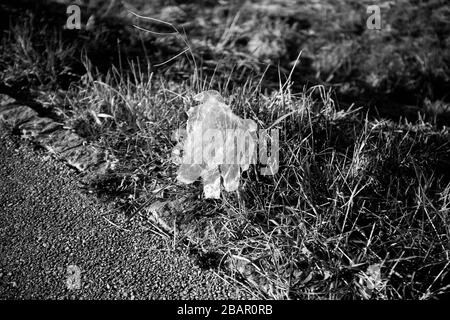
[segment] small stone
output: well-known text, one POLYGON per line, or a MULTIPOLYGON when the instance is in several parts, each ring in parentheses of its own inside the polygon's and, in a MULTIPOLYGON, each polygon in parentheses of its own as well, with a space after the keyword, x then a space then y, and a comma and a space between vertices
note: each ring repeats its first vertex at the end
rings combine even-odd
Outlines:
POLYGON ((15 101, 16 100, 11 97, 5 94, 0 94, 0 105, 6 105, 11 104, 15 102, 15 101))
POLYGON ((85 171, 88 168, 98 163, 102 160, 102 154, 98 150, 91 146, 80 146, 66 151, 61 154, 61 157, 66 160, 68 164, 76 168, 81 171, 85 171))
POLYGON ((47 134, 37 135, 36 140, 52 153, 59 154, 65 151, 82 145, 84 141, 81 137, 74 133, 67 130, 58 130, 47 134))
POLYGON ((34 117, 29 121, 24 123, 19 126, 21 133, 21 137, 27 139, 32 137, 36 137, 38 134, 42 134, 50 132, 55 130, 62 125, 53 121, 52 119, 44 117, 34 117))
POLYGON ((97 174, 102 175, 106 174, 107 171, 114 168, 114 164, 112 162, 108 161, 103 161, 92 165, 90 168, 91 171, 95 171, 97 174))
POLYGON ((14 127, 31 119, 37 116, 37 112, 27 106, 19 105, 9 105, 0 109, 0 121, 6 122, 8 124, 14 127))

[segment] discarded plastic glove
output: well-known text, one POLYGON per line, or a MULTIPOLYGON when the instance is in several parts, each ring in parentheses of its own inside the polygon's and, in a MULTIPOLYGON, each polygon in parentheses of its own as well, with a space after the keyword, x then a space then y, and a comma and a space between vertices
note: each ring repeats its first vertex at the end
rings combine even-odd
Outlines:
POLYGON ((241 170, 244 171, 248 169, 250 164, 255 163, 257 142, 256 135, 257 125, 253 120, 241 118, 234 114, 217 91, 211 90, 197 94, 193 99, 202 103, 189 109, 186 131, 187 136, 174 148, 173 153, 176 163, 181 163, 177 173, 177 179, 181 182, 189 184, 202 177, 205 198, 220 198, 221 186, 221 177, 225 191, 234 191, 238 189, 241 170))

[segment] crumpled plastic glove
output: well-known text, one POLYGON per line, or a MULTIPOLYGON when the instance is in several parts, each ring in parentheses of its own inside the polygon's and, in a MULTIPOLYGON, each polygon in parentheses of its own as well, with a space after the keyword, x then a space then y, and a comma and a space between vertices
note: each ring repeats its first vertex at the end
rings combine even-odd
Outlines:
POLYGON ((224 103, 224 100, 217 91, 211 90, 197 94, 193 99, 202 103, 193 107, 188 111, 188 119, 186 129, 186 136, 174 149, 175 163, 180 164, 177 174, 177 180, 183 183, 189 184, 201 177, 203 181, 203 189, 205 198, 220 198, 222 177, 223 186, 226 191, 234 191, 238 189, 241 171, 247 170, 250 164, 255 163, 256 157, 256 147, 257 143, 256 136, 257 125, 253 120, 240 118, 232 112, 230 107, 224 103), (182 149, 183 155, 179 155, 182 149))

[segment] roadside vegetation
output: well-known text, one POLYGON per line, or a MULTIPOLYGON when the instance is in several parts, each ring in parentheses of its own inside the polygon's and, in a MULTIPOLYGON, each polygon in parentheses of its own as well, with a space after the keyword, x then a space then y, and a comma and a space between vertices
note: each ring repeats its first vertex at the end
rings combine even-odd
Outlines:
POLYGON ((0 90, 23 102, 37 105, 93 144, 108 150, 119 160, 114 171, 85 181, 87 189, 115 205, 121 212, 114 222, 124 227, 133 222, 148 226, 167 240, 174 249, 191 250, 202 267, 215 269, 224 278, 241 286, 259 298, 292 299, 428 299, 448 297, 450 290, 450 134, 449 130, 450 48, 450 7, 443 1, 403 1, 382 3, 383 26, 381 31, 366 30, 365 1, 300 1, 294 6, 288 1, 267 2, 199 1, 186 4, 148 4, 138 1, 110 6, 101 2, 82 7, 83 23, 95 12, 95 24, 91 30, 64 30, 65 6, 36 2, 33 11, 20 1, 2 4, 2 36, 0 60, 0 90), (186 123, 186 112, 194 103, 192 96, 207 88, 219 91, 237 115, 255 120, 260 128, 278 128, 280 133, 280 169, 274 176, 262 176, 257 164, 243 175, 240 190, 235 193, 223 193, 221 200, 203 200, 201 182, 186 186, 176 182, 176 167, 171 160, 171 152, 176 143, 171 134, 186 123), (165 203, 171 230, 163 230, 151 220, 147 208, 156 202, 165 203))

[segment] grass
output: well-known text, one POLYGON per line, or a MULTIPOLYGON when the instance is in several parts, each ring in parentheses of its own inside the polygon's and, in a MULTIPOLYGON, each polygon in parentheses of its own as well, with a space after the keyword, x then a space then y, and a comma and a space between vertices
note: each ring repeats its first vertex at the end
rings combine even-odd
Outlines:
MULTIPOLYGON (((270 18, 267 6, 254 11, 231 3, 229 7, 205 5, 192 20, 177 22, 185 27, 174 35, 157 35, 131 30, 119 23, 128 16, 115 15, 118 20, 100 20, 98 31, 74 33, 57 29, 47 21, 33 21, 31 12, 9 27, 3 38, 0 62, 3 86, 23 97, 25 91, 81 136, 113 153, 120 160, 114 171, 88 183, 101 198, 113 201, 122 214, 121 226, 149 223, 148 207, 157 200, 168 204, 168 216, 174 224, 172 247, 195 251, 200 264, 215 269, 229 281, 235 280, 257 297, 277 299, 432 299, 449 295, 450 132, 439 123, 440 116, 429 117, 424 109, 412 119, 398 110, 384 113, 382 104, 375 111, 365 105, 339 102, 357 98, 376 105, 388 98, 387 104, 392 107, 401 95, 412 91, 421 93, 405 103, 415 103, 419 112, 423 95, 433 103, 446 103, 447 97, 442 93, 448 82, 448 63, 445 59, 445 37, 432 25, 422 33, 417 32, 423 21, 401 34, 401 17, 421 15, 421 11, 436 6, 437 23, 447 26, 444 7, 435 1, 392 13, 387 18, 395 28, 368 36, 358 28, 361 19, 350 14, 344 20, 310 21, 323 40, 302 31, 297 39, 290 36, 304 27, 310 16, 292 21, 290 16, 270 18), (217 89, 237 115, 255 120, 260 128, 276 127, 280 133, 280 169, 274 176, 261 176, 258 164, 243 174, 239 192, 223 194, 220 200, 203 200, 201 183, 183 185, 176 182, 176 166, 171 162, 172 132, 186 124, 186 111, 194 104, 191 96, 204 89, 217 89), (274 52, 260 52, 257 43, 285 42, 273 45, 274 52), (299 54, 290 47, 297 48, 303 40, 305 49, 298 64, 292 63, 299 54), (425 52, 423 42, 432 38, 430 45, 442 51, 425 52), (207 27, 201 18, 212 14, 218 18, 207 27), (279 62, 279 68, 265 67, 263 60, 279 62), (112 33, 127 45, 115 43, 108 28, 114 26, 112 33), (384 69, 377 66, 384 61, 398 61, 384 69), (252 30, 261 21, 266 26, 255 34, 252 30), (397 36, 403 40, 397 45, 389 45, 397 36), (189 51, 166 63, 185 49, 187 44, 189 51), (410 38, 417 50, 410 50, 410 38), (381 46, 381 50, 375 54, 370 53, 381 46), (319 52, 311 62, 312 52, 319 52), (343 91, 357 90, 350 95, 343 91)), ((166 33, 174 29, 154 21, 133 20, 143 27, 166 33)), ((357 13, 361 5, 348 1, 339 4, 340 11, 357 13)), ((183 17, 173 8, 162 12, 172 25, 183 17)), ((188 12, 191 6, 177 7, 188 12)), ((141 13, 146 11, 135 2, 141 13)))

